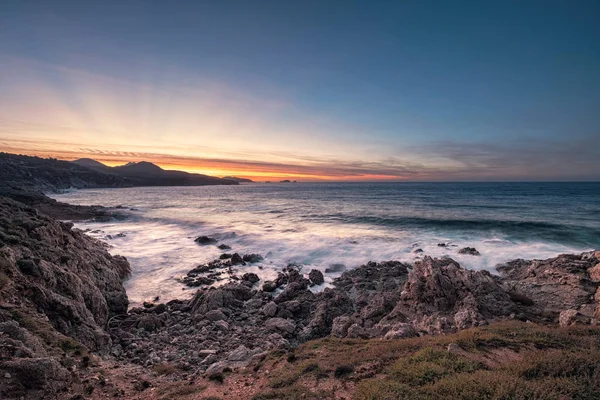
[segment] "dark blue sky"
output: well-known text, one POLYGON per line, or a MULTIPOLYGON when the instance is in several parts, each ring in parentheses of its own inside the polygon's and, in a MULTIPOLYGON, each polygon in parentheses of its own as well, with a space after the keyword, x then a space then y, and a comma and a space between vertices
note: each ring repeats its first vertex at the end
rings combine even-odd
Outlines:
MULTIPOLYGON (((3 1, 0 5, 0 58, 11 65, 0 80, 7 89, 0 97, 0 119, 24 121, 7 112, 8 95, 19 91, 8 74, 19 74, 24 63, 35 70, 36 78, 65 101, 83 96, 76 93, 75 84, 52 69, 64 68, 129 83, 157 88, 215 84, 236 92, 235 112, 227 118, 246 122, 254 106, 240 109, 239 96, 261 102, 270 101, 286 104, 282 111, 257 111, 261 123, 253 128, 257 134, 235 134, 241 149, 254 140, 273 144, 272 153, 297 151, 295 133, 311 130, 297 163, 344 161, 350 164, 371 164, 371 176, 386 165, 416 172, 413 178, 434 179, 600 179, 600 154, 597 143, 600 133, 600 1, 317 1, 188 1, 166 2, 130 1, 117 2, 51 1, 3 1), (319 147, 320 137, 328 151, 311 152, 310 146, 319 147), (285 133, 281 126, 296 126, 299 130, 285 133)), ((208 133, 203 143, 223 154, 208 133)), ((182 132, 173 132, 172 145, 186 140, 182 132)), ((146 132, 150 141, 157 140, 157 132, 146 132)), ((193 135, 203 135, 200 122, 193 135)), ((22 102, 27 105, 27 95, 18 95, 22 102)))

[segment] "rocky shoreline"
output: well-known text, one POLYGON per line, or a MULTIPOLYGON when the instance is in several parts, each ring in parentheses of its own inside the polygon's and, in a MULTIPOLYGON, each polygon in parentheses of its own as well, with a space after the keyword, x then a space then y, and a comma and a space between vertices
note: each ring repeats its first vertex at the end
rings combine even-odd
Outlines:
MULTIPOLYGON (((345 272, 333 282, 333 286, 315 294, 309 287, 324 282, 318 271, 303 271, 300 266, 290 265, 272 282, 260 282, 254 274, 243 272, 244 264, 255 262, 260 256, 231 254, 192 270, 183 282, 200 289, 191 300, 156 301, 130 310, 122 282, 131 271, 126 259, 108 254, 104 245, 66 223, 54 219, 78 219, 114 217, 116 211, 98 207, 84 208, 61 204, 42 196, 11 190, 0 200, 0 398, 93 398, 93 387, 104 384, 93 380, 90 364, 104 365, 116 370, 154 371, 168 366, 177 372, 168 376, 172 382, 223 381, 228 372, 259 365, 274 351, 290 352, 301 343, 324 337, 379 340, 390 340, 446 334, 507 320, 526 321, 554 326, 598 325, 600 317, 600 251, 560 256, 546 260, 515 260, 498 267, 498 275, 465 269, 450 258, 435 259, 427 256, 411 265, 395 261, 367 264, 345 272), (222 278, 223 270, 229 282, 215 288, 207 286, 222 278)), ((134 378, 132 398, 153 398, 146 389, 156 383, 134 378)), ((124 393, 114 391, 116 397, 127 397, 124 393)))

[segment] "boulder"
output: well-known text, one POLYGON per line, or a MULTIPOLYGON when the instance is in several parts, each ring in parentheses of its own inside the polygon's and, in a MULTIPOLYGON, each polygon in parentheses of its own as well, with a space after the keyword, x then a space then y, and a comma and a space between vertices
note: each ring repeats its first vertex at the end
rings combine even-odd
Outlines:
POLYGON ((231 258, 230 261, 231 261, 231 265, 245 265, 245 263, 241 256, 237 253, 234 253, 231 258))
POLYGON ((274 317, 276 318, 271 318, 266 321, 265 326, 268 330, 284 332, 290 334, 294 332, 296 328, 295 324, 289 320, 282 318, 274 317))
POLYGON ((253 273, 246 273, 242 276, 242 280, 245 281, 249 282, 253 284, 260 281, 260 279, 257 274, 253 273))
POLYGON ((324 283, 324 277, 322 272, 316 269, 312 269, 309 273, 309 279, 312 283, 316 285, 320 285, 324 283))
POLYGON ((227 319, 227 317, 220 309, 217 309, 209 311, 205 314, 205 318, 213 322, 227 319))
POLYGON ((266 281, 263 283, 262 290, 262 291, 267 292, 269 293, 274 291, 277 289, 277 285, 272 281, 266 281))
POLYGON ((263 307, 262 312, 265 316, 269 317, 273 317, 277 314, 278 308, 277 304, 272 301, 268 303, 263 307))

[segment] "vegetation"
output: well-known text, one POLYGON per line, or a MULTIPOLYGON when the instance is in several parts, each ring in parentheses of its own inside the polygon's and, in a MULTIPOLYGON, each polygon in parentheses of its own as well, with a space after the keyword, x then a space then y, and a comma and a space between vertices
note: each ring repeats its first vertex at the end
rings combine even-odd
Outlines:
POLYGON ((459 332, 452 335, 387 341, 383 340, 360 340, 327 338, 307 343, 295 350, 293 356, 280 354, 267 361, 272 367, 268 389, 255 395, 254 399, 345 398, 340 393, 350 393, 346 398, 375 400, 382 399, 527 399, 600 399, 600 327, 580 326, 565 328, 548 327, 536 324, 511 321, 459 332))

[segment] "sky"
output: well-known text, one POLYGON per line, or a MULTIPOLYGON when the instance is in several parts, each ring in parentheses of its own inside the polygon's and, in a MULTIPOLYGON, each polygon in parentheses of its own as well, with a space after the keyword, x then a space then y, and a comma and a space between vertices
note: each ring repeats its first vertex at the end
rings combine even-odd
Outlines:
POLYGON ((303 181, 525 181, 600 180, 600 1, 499 1, 307 1, 59 1, 0 1, 0 151, 71 160, 88 156, 112 166, 145 159, 163 167, 220 176, 233 175, 257 180, 292 179, 303 181))

